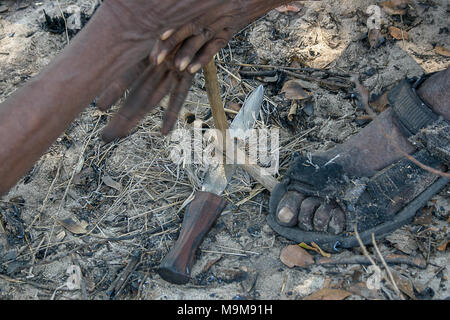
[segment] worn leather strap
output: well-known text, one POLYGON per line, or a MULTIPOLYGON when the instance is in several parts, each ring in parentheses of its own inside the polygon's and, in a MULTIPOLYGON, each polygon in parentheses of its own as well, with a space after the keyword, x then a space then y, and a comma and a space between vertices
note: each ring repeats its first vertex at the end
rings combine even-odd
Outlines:
POLYGON ((411 83, 407 80, 403 80, 388 92, 388 100, 393 109, 396 120, 404 134, 408 137, 412 136, 418 133, 421 129, 426 127, 439 119, 438 115, 434 113, 428 105, 420 99, 415 90, 411 85, 411 83))

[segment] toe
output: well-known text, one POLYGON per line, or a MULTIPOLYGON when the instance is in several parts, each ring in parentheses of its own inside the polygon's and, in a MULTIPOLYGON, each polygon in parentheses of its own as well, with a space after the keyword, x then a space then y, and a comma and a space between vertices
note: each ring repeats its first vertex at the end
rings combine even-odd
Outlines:
POLYGON ((280 225, 289 227, 293 226, 297 223, 300 206, 304 198, 303 194, 293 191, 288 191, 283 197, 280 202, 277 209, 277 221, 280 225))
POLYGON ((343 211, 338 207, 336 207, 331 210, 330 215, 331 213, 331 218, 328 227, 328 232, 336 235, 341 233, 344 231, 345 223, 345 215, 343 211))
POLYGON ((313 218, 313 222, 314 230, 317 231, 322 232, 326 232, 331 218, 331 211, 333 210, 333 206, 330 204, 324 203, 319 206, 319 207, 316 211, 313 218))
POLYGON ((300 211, 298 217, 298 227, 303 230, 307 231, 311 231, 314 229, 313 224, 313 219, 314 213, 319 206, 320 206, 322 202, 320 198, 314 197, 308 197, 302 201, 300 208, 300 211))

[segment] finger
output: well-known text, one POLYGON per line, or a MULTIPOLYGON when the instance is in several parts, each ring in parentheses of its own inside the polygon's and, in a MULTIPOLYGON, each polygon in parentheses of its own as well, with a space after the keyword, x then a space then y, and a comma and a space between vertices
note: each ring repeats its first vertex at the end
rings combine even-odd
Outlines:
POLYGON ((163 62, 170 52, 172 52, 177 45, 185 40, 190 37, 196 35, 200 33, 201 29, 197 23, 192 22, 183 26, 173 33, 169 38, 164 41, 158 41, 154 47, 149 57, 151 62, 152 63, 158 65, 163 62))
POLYGON ((159 89, 154 90, 155 87, 159 87, 159 85, 164 78, 166 73, 165 68, 148 68, 141 76, 135 85, 134 85, 130 94, 122 107, 113 117, 107 126, 103 131, 102 138, 104 141, 109 142, 115 139, 124 137, 128 135, 130 131, 154 105, 152 98, 153 94, 159 89))
POLYGON ((215 39, 209 42, 200 50, 187 69, 189 73, 194 74, 197 72, 209 62, 219 50, 226 46, 229 40, 227 39, 221 38, 219 39, 215 39))
POLYGON ((108 109, 121 98, 126 90, 135 82, 148 66, 148 62, 146 58, 128 70, 117 79, 112 82, 104 91, 99 98, 97 102, 97 106, 100 110, 105 111, 108 109))
POLYGON ((165 77, 150 99, 148 103, 140 106, 140 112, 130 115, 125 112, 116 114, 107 126, 102 133, 102 139, 106 142, 110 142, 116 139, 122 138, 128 136, 133 128, 137 126, 139 122, 143 119, 145 115, 153 109, 162 99, 169 92, 174 79, 174 77, 169 74, 167 77, 165 77))
POLYGON ((179 112, 186 98, 190 88, 193 76, 187 73, 183 73, 183 77, 181 78, 179 83, 172 93, 170 98, 168 107, 164 115, 162 128, 161 131, 163 135, 167 135, 171 131, 175 124, 177 120, 179 112))
POLYGON ((166 31, 161 35, 160 40, 164 41, 168 39, 175 31, 175 29, 170 29, 166 31))
POLYGON ((232 24, 232 17, 228 16, 223 16, 218 21, 207 27, 203 29, 199 35, 188 38, 177 52, 175 58, 175 65, 180 71, 184 71, 200 49, 217 34, 221 33, 224 29, 232 24))

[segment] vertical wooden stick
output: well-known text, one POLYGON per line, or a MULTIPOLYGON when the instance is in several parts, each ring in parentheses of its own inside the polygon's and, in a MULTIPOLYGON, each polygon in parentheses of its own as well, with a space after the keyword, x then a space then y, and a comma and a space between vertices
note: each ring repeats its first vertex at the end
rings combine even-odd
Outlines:
MULTIPOLYGON (((221 97, 216 65, 214 59, 213 59, 204 67, 205 83, 214 121, 215 128, 219 129, 222 133, 225 139, 225 133, 228 128, 226 117, 221 97)), ((247 164, 249 160, 245 159, 240 159, 240 163, 247 163, 242 165, 243 169, 247 171, 252 177, 264 186, 267 190, 272 191, 275 186, 278 182, 276 179, 269 175, 262 175, 259 167, 254 165, 247 164)), ((226 155, 226 151, 224 147, 223 153, 232 160, 234 160, 234 156, 226 155)), ((226 166, 226 170, 230 170, 229 166, 226 166)), ((221 146, 226 147, 225 143, 221 146)))
POLYGON ((209 101, 211 106, 212 114, 214 121, 215 128, 221 131, 223 136, 228 128, 227 120, 222 101, 220 93, 220 88, 218 79, 217 70, 214 59, 212 59, 203 69, 205 77, 205 83, 209 101))

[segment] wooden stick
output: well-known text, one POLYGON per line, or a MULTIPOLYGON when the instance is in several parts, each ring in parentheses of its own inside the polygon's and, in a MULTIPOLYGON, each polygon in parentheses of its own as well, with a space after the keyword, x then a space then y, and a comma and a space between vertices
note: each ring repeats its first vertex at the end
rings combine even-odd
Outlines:
MULTIPOLYGON (((210 63, 204 67, 205 83, 207 89, 208 97, 210 103, 215 126, 218 130, 219 129, 222 133, 225 140, 226 135, 225 133, 228 126, 224 109, 220 94, 220 90, 217 73, 217 68, 213 59, 210 63)), ((256 180, 268 190, 271 192, 278 182, 276 179, 269 175, 264 175, 263 172, 259 166, 252 164, 248 164, 249 162, 245 154, 238 152, 238 160, 244 170, 245 170, 256 180)), ((233 155, 230 156, 226 155, 226 151, 222 150, 227 157, 233 160, 233 155)), ((226 147, 226 142, 221 145, 226 147)))
MULTIPOLYGON (((226 153, 226 146, 225 142, 226 132, 228 128, 227 118, 225 112, 223 103, 221 98, 220 91, 217 69, 214 57, 204 68, 203 70, 205 78, 205 84, 213 118, 214 124, 216 129, 220 130, 222 137, 222 146, 224 146, 224 153, 226 153)), ((233 169, 231 165, 224 165, 224 169, 226 173, 230 173, 233 169)))
POLYGON ((208 96, 214 121, 215 128, 221 131, 224 137, 227 129, 228 129, 228 125, 226 116, 220 93, 220 88, 218 79, 217 70, 214 59, 212 59, 204 68, 205 83, 208 96))
MULTIPOLYGON (((316 261, 316 264, 321 265, 329 265, 352 264, 360 264, 367 265, 372 264, 367 257, 360 255, 362 256, 343 257, 321 258, 316 261)), ((384 257, 385 262, 388 264, 405 264, 414 267, 422 269, 426 269, 426 262, 423 258, 417 257, 412 257, 404 255, 391 254, 384 257)), ((375 257, 375 260, 379 261, 379 258, 375 257)))

